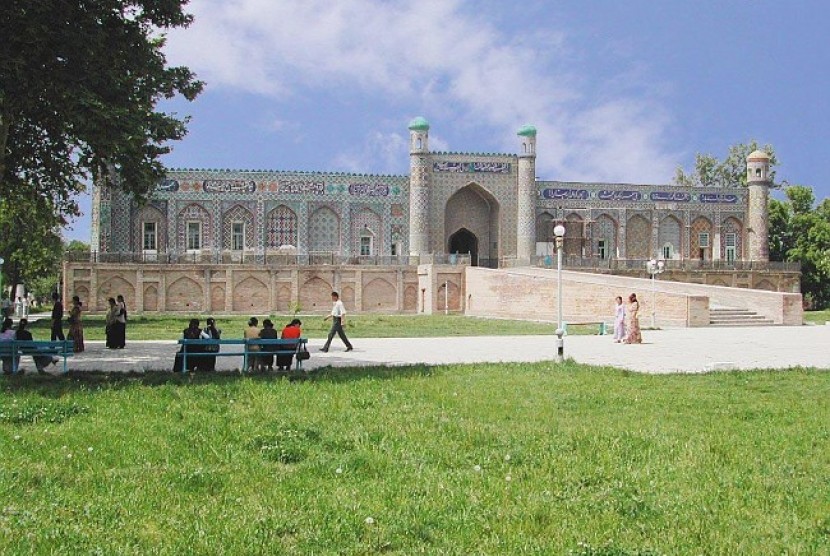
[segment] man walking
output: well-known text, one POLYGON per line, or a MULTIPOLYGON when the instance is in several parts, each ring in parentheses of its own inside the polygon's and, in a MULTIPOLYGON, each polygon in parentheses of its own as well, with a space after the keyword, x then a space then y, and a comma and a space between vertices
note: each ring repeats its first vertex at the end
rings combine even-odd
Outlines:
POLYGON ((324 321, 331 318, 333 322, 326 342, 321 351, 328 352, 332 340, 336 333, 346 346, 346 352, 353 351, 353 346, 349 341, 344 331, 343 326, 345 323, 345 316, 346 312, 343 303, 339 299, 339 294, 336 292, 332 292, 331 297, 333 304, 331 314, 325 317, 324 321))
POLYGON ((62 321, 64 314, 64 309, 57 292, 53 292, 52 297, 54 303, 51 315, 51 341, 55 341, 57 340, 64 341, 65 337, 62 328, 62 321))

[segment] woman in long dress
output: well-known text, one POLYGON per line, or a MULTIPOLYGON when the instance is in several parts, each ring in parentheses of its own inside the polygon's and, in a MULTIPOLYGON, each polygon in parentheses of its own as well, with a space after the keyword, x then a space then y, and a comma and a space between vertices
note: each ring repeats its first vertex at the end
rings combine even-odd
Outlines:
POLYGON ((629 297, 629 303, 628 314, 629 320, 627 328, 628 331, 625 343, 632 344, 642 344, 642 339, 638 315, 639 311, 639 305, 636 294, 632 293, 629 297))
POLYGON ((614 327, 614 343, 621 343, 625 338, 625 309, 622 297, 618 295, 615 300, 616 301, 614 327))
POLYGON ((70 322, 69 331, 69 337, 73 342, 73 350, 76 354, 84 351, 84 338, 83 327, 81 319, 82 309, 82 303, 77 295, 72 297, 72 307, 70 311, 69 322, 70 322))
POLYGON ((117 338, 117 332, 115 326, 119 310, 117 306, 114 298, 110 297, 108 300, 109 307, 106 316, 106 347, 110 349, 115 349, 118 347, 117 338))

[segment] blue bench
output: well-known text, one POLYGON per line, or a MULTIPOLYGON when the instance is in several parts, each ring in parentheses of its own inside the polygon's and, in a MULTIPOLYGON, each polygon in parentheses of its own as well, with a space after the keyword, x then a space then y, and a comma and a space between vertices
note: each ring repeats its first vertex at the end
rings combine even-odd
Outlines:
POLYGON ((302 372, 302 360, 297 357, 298 352, 307 351, 307 338, 298 339, 233 339, 229 340, 213 339, 178 339, 178 344, 182 346, 182 372, 187 372, 187 359, 194 357, 210 357, 243 356, 243 372, 247 371, 249 357, 261 355, 294 355, 295 369, 302 372), (217 346, 220 351, 204 351, 207 346, 217 346), (235 346, 229 351, 222 351, 220 346, 235 346), (274 350, 264 350, 264 346, 276 346, 274 350), (197 347, 198 351, 187 350, 190 346, 197 347), (251 346, 260 346, 260 350, 251 350, 251 346))
POLYGON ((0 341, 0 357, 4 360, 11 359, 12 365, 12 373, 17 374, 21 357, 26 356, 61 357, 63 360, 63 374, 67 373, 67 358, 74 355, 72 340, 54 341, 26 341, 12 340, 10 341, 0 341))
POLYGON ((613 325, 610 325, 603 321, 587 321, 573 322, 569 323, 563 321, 563 329, 564 335, 568 335, 568 328, 569 324, 573 326, 580 325, 584 325, 588 326, 593 325, 598 325, 598 335, 606 335, 608 332, 608 330, 613 330, 613 325))

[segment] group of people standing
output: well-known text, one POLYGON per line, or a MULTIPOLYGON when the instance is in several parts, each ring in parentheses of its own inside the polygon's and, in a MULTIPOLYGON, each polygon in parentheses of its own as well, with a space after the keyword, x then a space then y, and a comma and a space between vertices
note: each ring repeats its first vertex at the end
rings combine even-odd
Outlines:
POLYGON ((108 297, 108 308, 106 316, 106 326, 105 330, 106 334, 106 347, 110 349, 124 349, 126 340, 126 328, 128 315, 125 301, 123 295, 118 295, 117 298, 108 297))
POLYGON ((639 320, 639 304, 636 294, 632 293, 628 298, 628 308, 625 307, 621 296, 616 297, 616 301, 614 327, 614 340, 616 343, 637 344, 642 344, 642 338, 639 320))
MULTIPOLYGON (((79 353, 84 351, 84 336, 82 318, 83 304, 78 295, 72 296, 72 307, 70 308, 68 320, 69 327, 68 336, 73 343, 73 352, 79 353)), ((53 293, 53 307, 51 315, 51 341, 59 340, 64 342, 65 338, 63 328, 64 307, 57 293, 53 293)))

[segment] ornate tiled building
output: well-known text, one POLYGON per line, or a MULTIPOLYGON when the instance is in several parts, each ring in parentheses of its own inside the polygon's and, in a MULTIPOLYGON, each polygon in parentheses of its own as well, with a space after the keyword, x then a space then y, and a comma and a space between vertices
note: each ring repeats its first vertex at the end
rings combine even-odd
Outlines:
MULTIPOLYGON (((105 294, 98 290, 128 264, 143 265, 131 279, 118 274, 145 309, 190 309, 184 302, 188 288, 198 285, 198 309, 237 311, 251 308, 234 293, 239 282, 251 279, 268 290, 266 302, 276 307, 317 302, 302 298, 306 284, 298 274, 325 265, 338 268, 318 289, 348 288, 355 300, 362 300, 366 277, 361 273, 386 272, 365 297, 384 297, 380 305, 389 310, 414 310, 425 291, 414 277, 419 263, 462 263, 492 267, 550 263, 555 250, 553 230, 557 223, 565 225, 564 250, 566 265, 610 271, 642 273, 644 259, 665 259, 667 268, 678 272, 674 279, 786 291, 797 290, 797 272, 765 278, 746 265, 767 262, 767 202, 769 186, 769 156, 757 150, 747 158, 748 187, 709 188, 536 180, 536 129, 528 124, 518 131, 517 154, 433 152, 429 148, 429 123, 419 116, 410 122, 410 174, 406 176, 314 172, 172 169, 143 206, 116 188, 100 182, 94 190, 92 235, 93 265, 68 278, 81 293, 95 291, 99 306, 105 294), (190 282, 179 282, 186 264, 190 282)), ((444 281, 459 310, 463 304, 461 278, 444 281)))
POLYGON ((202 262, 265 261, 270 255, 330 255, 337 258, 422 256, 429 254, 469 254, 473 265, 498 266, 500 261, 531 261, 553 252, 552 229, 558 221, 565 224, 565 256, 602 261, 659 258, 668 260, 735 261, 767 261, 766 233, 769 157, 758 150, 748 158, 749 187, 703 188, 651 185, 543 181, 535 179, 536 129, 526 125, 519 131, 518 154, 450 153, 429 151, 429 124, 421 117, 410 122, 410 176, 307 172, 206 170, 172 170, 143 207, 115 189, 101 184, 95 189, 92 246, 99 253, 126 253, 202 262))

